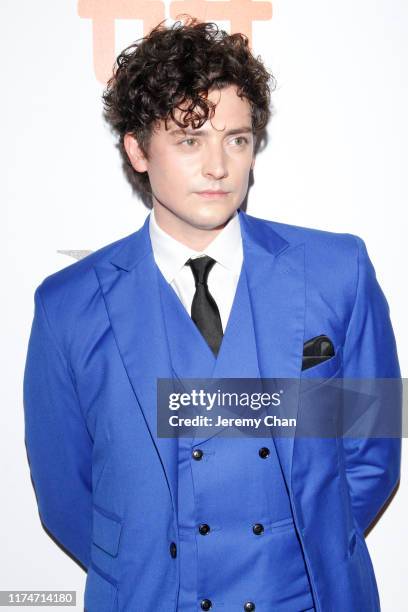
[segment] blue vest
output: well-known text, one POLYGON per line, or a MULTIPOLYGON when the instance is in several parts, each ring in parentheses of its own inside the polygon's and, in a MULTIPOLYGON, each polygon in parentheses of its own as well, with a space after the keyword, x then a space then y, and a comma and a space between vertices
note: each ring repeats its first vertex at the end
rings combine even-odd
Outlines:
MULTIPOLYGON (((211 611, 234 612, 247 609, 263 612, 297 612, 312 608, 313 602, 304 558, 294 525, 289 498, 272 436, 268 438, 243 437, 229 438, 209 433, 205 439, 179 438, 178 483, 178 508, 180 579, 178 612, 207 609, 211 602, 211 611), (198 449, 202 451, 202 458, 194 458, 192 452, 198 449), (209 527, 199 530, 201 524, 209 527)), ((159 271, 160 295, 172 366, 176 378, 260 378, 252 313, 245 268, 243 264, 233 304, 218 356, 214 356, 175 292, 159 271)))

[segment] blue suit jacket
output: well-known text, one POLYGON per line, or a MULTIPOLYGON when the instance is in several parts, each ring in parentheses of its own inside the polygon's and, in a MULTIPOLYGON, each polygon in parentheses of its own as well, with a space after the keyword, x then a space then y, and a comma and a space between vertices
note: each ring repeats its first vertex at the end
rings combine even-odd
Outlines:
MULTIPOLYGON (((140 229, 46 278, 35 291, 35 308, 24 377, 25 439, 41 521, 62 546, 88 570, 84 605, 89 612, 133 612, 137 595, 137 612, 176 611, 179 574, 178 560, 169 555, 169 544, 177 541, 177 440, 156 437, 156 378, 174 376, 159 306, 158 270, 152 254, 147 219, 140 229)), ((400 377, 396 347, 387 304, 362 240, 356 236, 320 231, 259 219, 239 211, 261 377, 400 377), (332 338, 336 351, 333 358, 302 372, 302 351, 305 340, 323 333, 332 338)), ((280 437, 274 440, 289 491, 295 524, 304 552, 317 610, 349 612, 379 610, 378 592, 363 534, 394 489, 400 474, 400 438, 297 439, 280 437)))

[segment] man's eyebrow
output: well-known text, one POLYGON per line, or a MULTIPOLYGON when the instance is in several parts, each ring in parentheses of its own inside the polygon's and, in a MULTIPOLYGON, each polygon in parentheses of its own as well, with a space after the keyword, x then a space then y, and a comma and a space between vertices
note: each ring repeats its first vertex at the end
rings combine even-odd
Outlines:
MULTIPOLYGON (((187 128, 186 129, 180 128, 176 129, 170 130, 169 135, 172 136, 186 135, 203 136, 207 136, 210 132, 206 130, 191 129, 187 128)), ((229 135, 253 132, 252 126, 244 126, 237 128, 233 128, 222 133, 225 135, 229 135)))

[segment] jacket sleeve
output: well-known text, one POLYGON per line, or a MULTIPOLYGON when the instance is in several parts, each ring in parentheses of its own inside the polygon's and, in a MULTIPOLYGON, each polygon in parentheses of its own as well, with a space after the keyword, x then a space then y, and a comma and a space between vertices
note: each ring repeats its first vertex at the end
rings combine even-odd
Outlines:
POLYGON ((381 400, 367 409, 366 422, 360 423, 360 437, 354 437, 344 434, 343 443, 347 478, 355 521, 363 533, 367 529, 395 488, 400 476, 401 448, 401 440, 399 426, 395 427, 402 410, 400 372, 395 339, 389 313, 389 306, 378 282, 364 242, 361 238, 355 236, 358 248, 358 266, 355 301, 346 336, 343 353, 344 384, 347 385, 347 378, 358 379, 361 387, 376 388, 375 396, 381 400), (379 437, 386 429, 379 429, 375 435, 377 418, 379 414, 382 424, 388 419, 394 424, 392 437, 379 437), (386 382, 392 382, 392 387, 385 387, 386 382), (379 379, 395 379, 383 382, 379 379), (391 389, 392 393, 383 392, 387 389, 391 389))
POLYGON ((49 324, 40 293, 41 286, 36 289, 34 297, 35 307, 24 372, 23 393, 25 428, 25 442, 31 476, 34 487, 40 518, 44 526, 67 551, 86 568, 89 568, 92 515, 92 483, 91 474, 92 440, 83 417, 68 363, 49 324))

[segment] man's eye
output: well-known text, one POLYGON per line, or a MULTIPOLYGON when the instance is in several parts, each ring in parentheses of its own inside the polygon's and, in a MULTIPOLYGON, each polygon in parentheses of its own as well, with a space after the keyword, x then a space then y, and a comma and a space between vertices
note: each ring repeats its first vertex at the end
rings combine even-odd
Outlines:
POLYGON ((240 144, 246 144, 248 143, 248 139, 245 137, 239 136, 241 137, 238 137, 234 138, 235 141, 238 140, 240 140, 244 142, 240 144))
POLYGON ((189 138, 185 139, 178 144, 188 143, 195 142, 196 142, 196 139, 194 138, 189 138))

